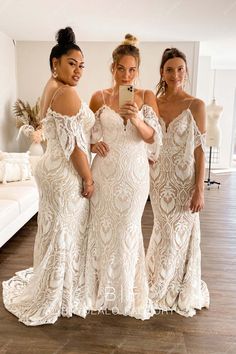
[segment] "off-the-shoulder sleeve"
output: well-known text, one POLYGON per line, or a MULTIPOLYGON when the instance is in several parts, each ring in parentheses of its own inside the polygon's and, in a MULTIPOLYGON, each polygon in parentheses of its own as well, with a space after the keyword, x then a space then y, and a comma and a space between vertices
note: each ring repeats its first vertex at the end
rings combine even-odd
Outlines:
POLYGON ((82 121, 80 117, 78 115, 76 116, 71 117, 65 116, 59 116, 55 117, 56 131, 57 129, 58 138, 60 142, 60 144, 67 160, 69 160, 72 153, 76 145, 86 154, 88 153, 87 148, 86 140, 84 136, 83 129, 82 121))
POLYGON ((184 154, 184 160, 187 161, 191 160, 192 157, 194 153, 194 150, 199 146, 201 146, 202 149, 205 154, 206 146, 206 134, 204 133, 202 134, 199 129, 194 119, 191 114, 190 118, 189 131, 186 143, 184 154))
POLYGON ((155 133, 154 134, 154 141, 152 144, 148 144, 147 149, 148 157, 151 161, 156 162, 159 155, 160 149, 161 144, 162 146, 162 132, 160 124, 156 115, 154 111, 151 106, 145 105, 144 104, 143 109, 144 122, 154 129, 155 133))
POLYGON ((102 113, 102 108, 95 113, 95 123, 91 131, 91 138, 90 140, 91 144, 95 144, 96 142, 100 141, 103 135, 102 127, 100 119, 101 111, 102 113))
POLYGON ((194 121, 195 125, 194 123, 194 148, 195 150, 198 146, 202 146, 201 147, 204 153, 206 150, 206 133, 202 133, 200 132, 198 127, 194 121))

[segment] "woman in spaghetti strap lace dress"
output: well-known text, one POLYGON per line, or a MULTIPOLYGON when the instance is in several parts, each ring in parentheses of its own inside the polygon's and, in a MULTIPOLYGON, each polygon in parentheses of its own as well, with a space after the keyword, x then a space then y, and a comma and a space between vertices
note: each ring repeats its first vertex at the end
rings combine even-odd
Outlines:
POLYGON ((134 101, 129 101, 119 108, 119 86, 124 85, 132 85, 137 77, 140 61, 139 50, 136 45, 136 40, 132 35, 127 35, 124 42, 113 51, 113 61, 111 69, 114 81, 114 87, 97 92, 92 96, 90 107, 96 114, 96 122, 92 131, 92 152, 96 153, 92 166, 92 170, 96 188, 91 199, 91 212, 89 225, 86 273, 86 286, 88 307, 92 310, 111 311, 119 314, 132 316, 141 319, 148 319, 154 313, 152 304, 148 296, 148 285, 146 272, 143 239, 141 227, 141 219, 149 190, 149 170, 146 143, 158 142, 160 138, 160 127, 155 113, 156 109, 156 102, 154 94, 149 90, 134 89, 134 101))
POLYGON ((205 106, 203 102, 184 91, 184 85, 187 74, 187 63, 185 55, 176 48, 167 48, 163 54, 160 69, 161 77, 157 87, 157 102, 160 114, 160 120, 163 136, 163 142, 157 162, 151 164, 151 187, 150 194, 152 207, 154 215, 154 226, 149 245, 146 259, 149 277, 150 296, 154 303, 155 309, 164 311, 173 310, 184 316, 192 316, 196 313, 196 309, 209 306, 209 293, 206 285, 201 279, 201 261, 199 213, 204 205, 204 174, 205 170, 204 157, 204 140, 206 128, 206 121, 205 106))
POLYGON ((58 44, 53 47, 50 56, 50 64, 52 76, 47 83, 42 96, 40 109, 42 121, 43 131, 47 141, 47 149, 37 165, 35 175, 39 191, 38 229, 35 242, 33 267, 19 272, 12 278, 3 283, 3 300, 6 308, 17 317, 26 325, 31 326, 54 323, 60 315, 69 317, 73 314, 85 317, 86 311, 84 300, 85 240, 85 236, 88 214, 88 204, 94 188, 90 166, 90 131, 95 121, 93 113, 80 98, 75 89, 83 72, 84 58, 81 50, 75 41, 75 37, 71 27, 58 30, 57 39, 58 44))

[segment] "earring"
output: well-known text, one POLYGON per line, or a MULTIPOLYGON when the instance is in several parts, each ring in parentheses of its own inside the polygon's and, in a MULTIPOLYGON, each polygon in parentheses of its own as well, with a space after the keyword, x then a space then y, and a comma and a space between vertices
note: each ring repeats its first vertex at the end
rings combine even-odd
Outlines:
POLYGON ((54 68, 53 71, 52 76, 54 76, 52 77, 56 79, 58 76, 57 71, 56 73, 56 68, 54 68))
POLYGON ((182 84, 182 89, 184 90, 186 86, 187 81, 187 77, 185 76, 183 81, 182 84))
POLYGON ((162 78, 164 77, 161 77, 160 88, 161 89, 163 94, 166 92, 167 85, 164 79, 162 78))

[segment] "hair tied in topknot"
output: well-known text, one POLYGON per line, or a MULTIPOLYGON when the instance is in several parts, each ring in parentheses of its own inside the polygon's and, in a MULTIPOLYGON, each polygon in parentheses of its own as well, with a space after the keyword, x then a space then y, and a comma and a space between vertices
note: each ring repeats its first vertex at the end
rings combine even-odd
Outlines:
POLYGON ((130 34, 126 34, 125 37, 124 42, 123 40, 122 45, 131 45, 137 47, 138 47, 138 39, 134 36, 130 34))
POLYGON ((58 43, 58 45, 64 47, 64 46, 68 46, 68 44, 76 44, 75 34, 74 33, 71 27, 67 27, 64 29, 59 30, 56 36, 56 40, 58 43))

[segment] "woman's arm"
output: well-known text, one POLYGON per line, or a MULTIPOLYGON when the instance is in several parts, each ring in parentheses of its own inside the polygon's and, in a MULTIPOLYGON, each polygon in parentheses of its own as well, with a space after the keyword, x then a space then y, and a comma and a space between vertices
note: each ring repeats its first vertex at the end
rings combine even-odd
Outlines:
MULTIPOLYGON (((109 147, 106 143, 102 141, 99 141, 91 145, 91 152, 94 153, 98 154, 100 156, 105 157, 109 151, 109 147)), ((101 108, 104 103, 103 100, 101 93, 101 91, 97 91, 99 92, 94 93, 90 101, 90 109, 95 113, 101 108)), ((96 128, 96 124, 95 122, 95 126, 96 128)))
MULTIPOLYGON (((195 187, 193 195, 190 204, 190 208, 192 212, 198 212, 202 210, 204 206, 204 189, 205 167, 205 157, 204 152, 201 146, 199 146, 194 150, 195 164, 195 187)), ((201 134, 204 134, 206 131, 206 114, 205 105, 203 101, 195 99, 191 106, 191 111, 196 122, 196 124, 201 134)))
POLYGON ((91 170, 88 162, 87 157, 83 151, 76 145, 72 153, 70 158, 72 162, 74 167, 82 179, 83 181, 83 189, 82 193, 84 197, 90 198, 93 192, 94 186, 93 187, 94 182, 93 182, 91 170))
MULTIPOLYGON (((131 123, 135 126, 143 140, 148 143, 153 143, 154 141, 154 129, 149 126, 137 116, 139 111, 137 104, 129 102, 124 105, 120 110, 120 115, 126 119, 130 119, 131 123)), ((144 104, 148 105, 148 106, 152 107, 155 113, 158 112, 157 104, 156 103, 156 99, 152 91, 147 90, 146 92, 145 90, 144 104)))
MULTIPOLYGON (((79 111, 81 106, 81 102, 74 88, 66 86, 60 90, 58 96, 57 94, 53 101, 52 108, 55 112, 57 112, 68 117, 75 116, 79 111)), ((90 198, 93 192, 94 187, 93 184, 92 176, 88 160, 85 152, 81 149, 75 144, 74 149, 70 156, 70 158, 75 169, 82 179, 83 181, 83 189, 82 193, 86 198, 90 198)))

